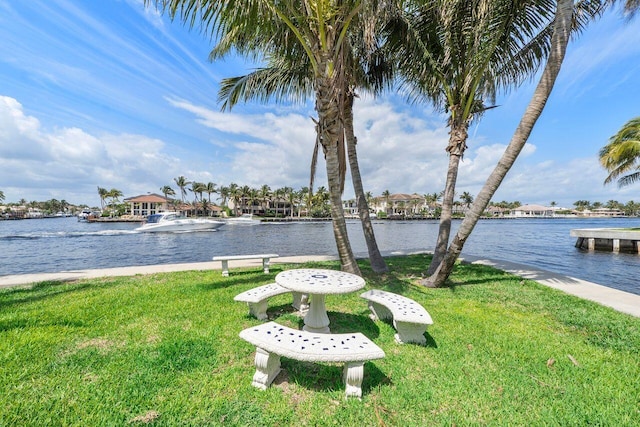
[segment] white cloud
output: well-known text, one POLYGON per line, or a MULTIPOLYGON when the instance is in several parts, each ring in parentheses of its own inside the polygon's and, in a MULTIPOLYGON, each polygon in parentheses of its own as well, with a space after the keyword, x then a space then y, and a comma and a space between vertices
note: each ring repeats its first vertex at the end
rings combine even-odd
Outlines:
MULTIPOLYGON (((287 112, 255 114, 218 113, 182 100, 172 100, 172 106, 193 113, 193 120, 228 137, 224 148, 210 144, 209 149, 185 150, 181 155, 169 154, 170 146, 158 139, 136 134, 91 134, 79 128, 44 129, 36 117, 26 114, 19 102, 11 97, 0 97, 0 186, 9 201, 25 199, 45 200, 54 197, 76 203, 98 204, 96 186, 118 188, 128 196, 159 191, 160 186, 173 184, 173 178, 182 175, 195 180, 226 185, 232 182, 257 187, 267 183, 274 189, 283 186, 298 188, 308 185, 310 160, 315 140, 314 126, 308 115, 287 112), (217 150, 217 156, 211 157, 211 149, 217 150)), ((442 191, 448 160, 445 150, 448 139, 447 129, 429 117, 413 116, 388 103, 364 100, 355 107, 359 162, 365 188, 376 196, 386 190, 422 194, 442 191)), ((575 159, 565 165, 549 159, 531 162, 536 146, 528 143, 493 199, 546 204, 553 200, 569 208, 575 200, 606 201, 612 199, 624 202, 634 197, 632 188, 620 189, 602 185, 605 174, 594 157, 575 159)), ((505 149, 504 144, 484 144, 479 136, 469 140, 469 147, 460 165, 457 192, 467 191, 476 196, 505 149)), ((325 166, 320 153, 316 186, 326 185, 325 166)), ((347 181, 345 197, 352 197, 351 183, 347 181)))
MULTIPOLYGON (((172 179, 190 169, 183 161, 166 153, 164 142, 141 135, 121 134, 92 135, 78 128, 65 128, 48 131, 42 128, 37 118, 25 114, 22 105, 13 98, 2 96, 0 102, 0 182, 7 201, 16 201, 22 198, 44 200, 54 197, 63 198, 72 203, 98 204, 96 186, 121 189, 127 196, 149 192, 158 192, 161 186, 172 183, 172 179)), ((194 172, 193 176, 208 177, 208 172, 194 172)))

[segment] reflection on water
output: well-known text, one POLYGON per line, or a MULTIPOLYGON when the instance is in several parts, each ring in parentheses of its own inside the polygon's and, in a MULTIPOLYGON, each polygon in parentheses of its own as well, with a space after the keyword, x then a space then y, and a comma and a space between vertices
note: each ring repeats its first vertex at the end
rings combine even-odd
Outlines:
MULTIPOLYGON (((132 230, 139 224, 131 223, 79 223, 72 217, 40 220, 0 221, 0 275, 59 271, 137 265, 210 261, 214 255, 262 253, 277 253, 281 255, 333 255, 337 253, 330 222, 270 223, 247 227, 224 226, 216 231, 185 233, 140 233, 132 230)), ((572 228, 632 227, 640 224, 639 219, 524 219, 520 220, 481 220, 464 247, 463 253, 521 263, 587 280, 639 294, 640 256, 635 254, 615 254, 607 252, 589 252, 574 248, 575 240, 568 234, 572 228)), ((432 250, 435 243, 438 225, 437 221, 373 221, 377 242, 382 251, 432 250)), ((348 229, 353 249, 357 254, 366 254, 366 247, 359 221, 348 221, 348 229)), ((453 231, 457 230, 459 222, 453 221, 453 231)))

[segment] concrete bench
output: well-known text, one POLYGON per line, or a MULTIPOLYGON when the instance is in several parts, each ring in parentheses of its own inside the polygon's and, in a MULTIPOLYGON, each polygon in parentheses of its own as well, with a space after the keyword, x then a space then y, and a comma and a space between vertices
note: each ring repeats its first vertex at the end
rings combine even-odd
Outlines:
POLYGON ((360 295, 368 301, 369 309, 371 310, 373 320, 377 319, 384 320, 392 318, 394 327, 397 332, 395 336, 396 342, 401 344, 410 342, 420 344, 426 344, 426 339, 424 336, 427 326, 433 324, 432 318, 429 314, 420 304, 409 298, 393 293, 380 290, 370 290, 360 295))
POLYGON ((253 255, 243 255, 221 256, 215 256, 211 259, 214 261, 221 261, 222 265, 222 275, 226 277, 229 276, 228 261, 243 260, 262 259, 263 269, 264 273, 269 273, 269 262, 271 258, 276 258, 280 256, 277 254, 255 254, 253 255))
POLYGON ((361 398, 362 392, 361 387, 364 374, 364 365, 365 361, 383 358, 385 354, 383 350, 361 333, 333 334, 313 333, 286 327, 273 322, 269 322, 254 327, 248 328, 240 332, 241 338, 256 346, 255 364, 256 370, 252 381, 252 385, 265 391, 281 370, 280 356, 307 362, 344 362, 343 377, 346 387, 345 396, 361 398))
POLYGON ((292 306, 301 312, 308 310, 307 295, 292 291, 274 283, 271 283, 248 290, 239 294, 234 297, 234 301, 247 302, 249 309, 249 314, 254 316, 258 319, 265 320, 268 318, 266 313, 267 307, 267 300, 271 297, 286 293, 293 293, 293 301, 292 306))

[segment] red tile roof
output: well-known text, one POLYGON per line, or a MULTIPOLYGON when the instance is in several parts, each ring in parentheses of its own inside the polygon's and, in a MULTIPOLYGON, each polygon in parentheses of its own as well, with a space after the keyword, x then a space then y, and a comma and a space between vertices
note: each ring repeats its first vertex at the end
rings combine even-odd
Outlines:
POLYGON ((124 199, 124 202, 128 203, 137 202, 144 203, 142 202, 151 203, 163 203, 168 202, 171 200, 160 195, 152 193, 153 194, 141 195, 124 199))

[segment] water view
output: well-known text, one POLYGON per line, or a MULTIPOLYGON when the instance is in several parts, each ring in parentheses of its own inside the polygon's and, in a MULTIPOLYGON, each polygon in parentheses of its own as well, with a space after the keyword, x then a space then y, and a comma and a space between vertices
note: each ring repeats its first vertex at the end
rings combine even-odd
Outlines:
MULTIPOLYGON (((330 222, 265 223, 255 226, 238 226, 226 225, 214 232, 172 233, 141 233, 134 231, 138 223, 82 223, 73 218, 38 220, 0 221, 0 275, 4 275, 140 265, 210 261, 212 256, 221 255, 275 252, 282 256, 305 255, 337 255, 330 222)), ((553 219, 485 220, 479 223, 462 253, 515 262, 587 280, 640 295, 640 256, 636 254, 582 251, 574 248, 575 240, 568 234, 573 228, 627 227, 638 226, 640 219, 622 218, 618 219, 553 219)), ((435 243, 438 225, 437 221, 375 221, 374 226, 379 247, 383 252, 424 250, 432 250, 435 243)), ((365 255, 366 248, 359 221, 350 221, 348 226, 354 252, 365 255)), ((457 229, 459 222, 455 221, 452 228, 457 229)))

